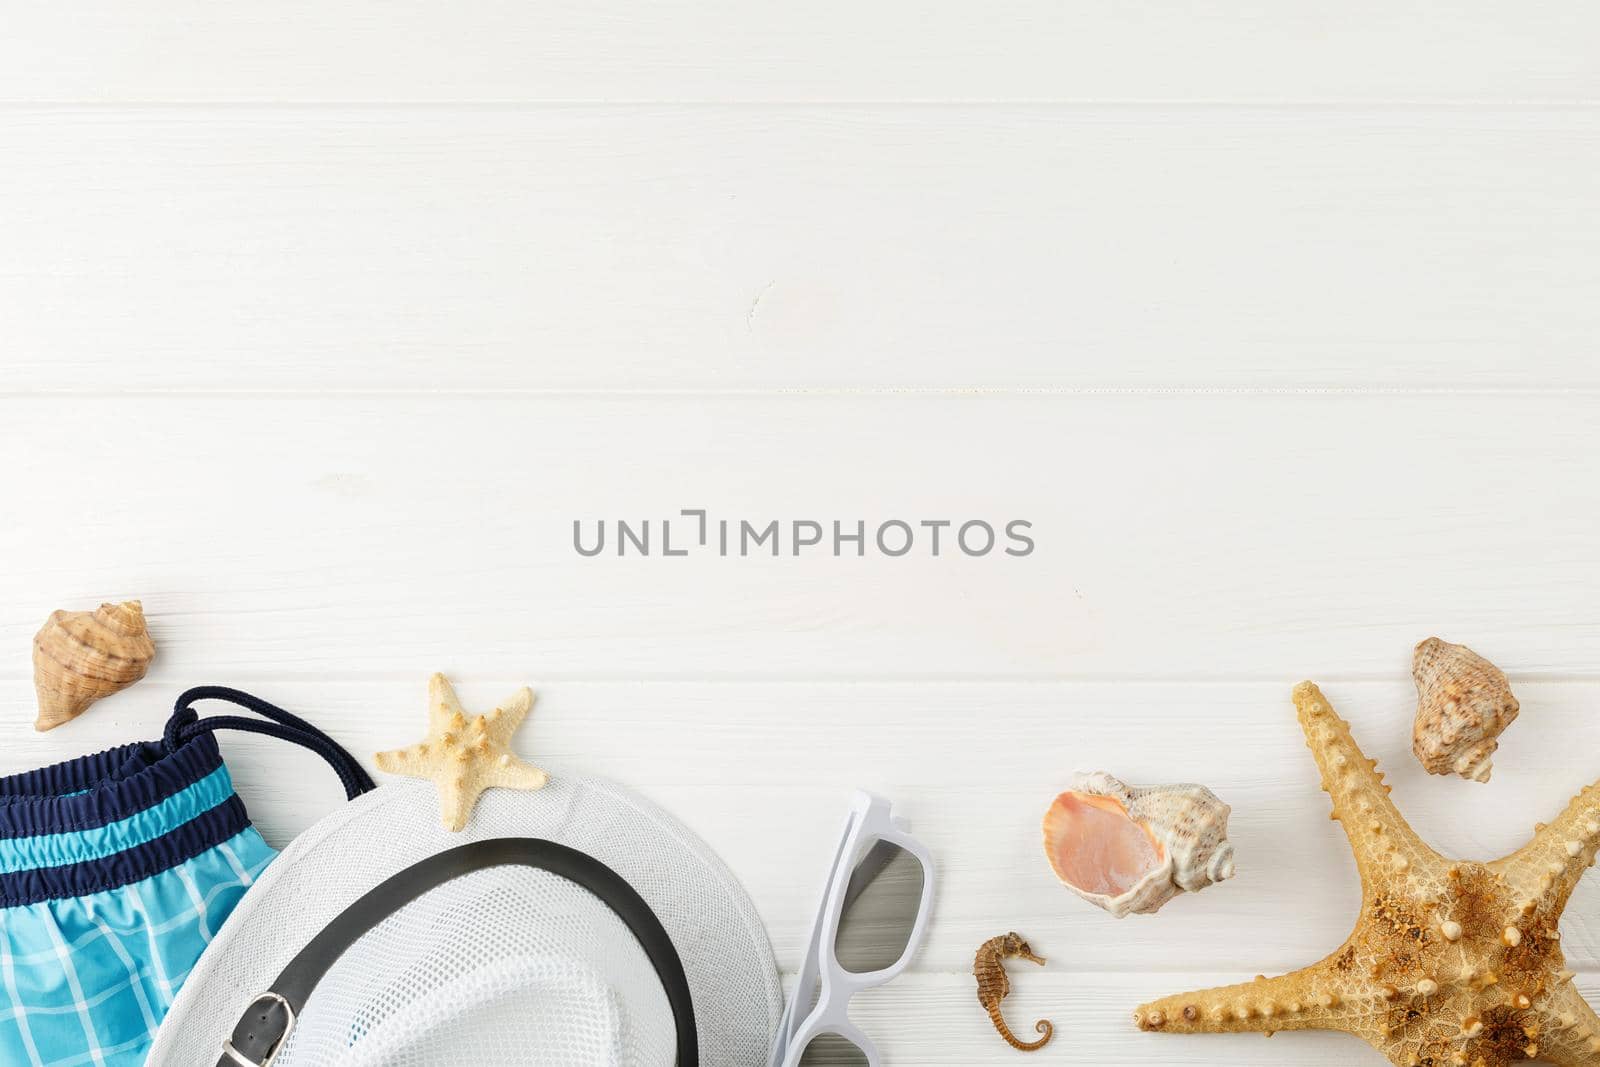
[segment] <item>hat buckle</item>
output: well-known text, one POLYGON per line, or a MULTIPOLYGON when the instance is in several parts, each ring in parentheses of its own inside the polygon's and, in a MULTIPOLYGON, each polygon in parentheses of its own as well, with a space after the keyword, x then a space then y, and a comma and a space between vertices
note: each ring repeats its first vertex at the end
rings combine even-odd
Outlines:
POLYGON ((224 1059, 240 1067, 271 1067, 296 1027, 297 1017, 293 1007, 287 999, 279 993, 269 991, 259 995, 250 1002, 249 1009, 265 1002, 281 1009, 285 1020, 282 1031, 268 1049, 262 1061, 251 1060, 236 1049, 231 1038, 225 1039, 221 1045, 224 1059))

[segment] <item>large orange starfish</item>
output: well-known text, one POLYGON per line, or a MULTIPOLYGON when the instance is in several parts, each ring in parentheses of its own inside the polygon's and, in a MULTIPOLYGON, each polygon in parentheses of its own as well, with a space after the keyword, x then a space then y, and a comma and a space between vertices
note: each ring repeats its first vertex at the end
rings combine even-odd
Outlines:
POLYGON ((1355 744, 1348 729, 1316 686, 1306 681, 1293 691, 1299 719, 1358 864, 1363 900, 1355 930, 1342 946, 1321 962, 1287 975, 1172 997, 1139 1007, 1134 1018, 1142 1030, 1172 1033, 1338 1030, 1362 1037, 1396 1064, 1406 1067, 1498 1067, 1537 1059, 1565 1067, 1600 1066, 1600 1019, 1577 991, 1559 946, 1558 920, 1584 869, 1593 864, 1600 841, 1600 784, 1586 787, 1555 822, 1537 828, 1531 842, 1505 858, 1484 864, 1441 857, 1414 833, 1391 800, 1376 765, 1355 744))

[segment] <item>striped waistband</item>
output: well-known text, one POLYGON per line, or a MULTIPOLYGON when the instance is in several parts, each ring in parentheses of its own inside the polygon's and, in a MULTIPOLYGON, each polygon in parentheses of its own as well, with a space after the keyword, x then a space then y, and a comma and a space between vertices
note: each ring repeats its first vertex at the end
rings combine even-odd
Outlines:
POLYGON ((243 831, 250 824, 212 736, 205 733, 170 751, 157 742, 129 745, 0 780, 0 908, 91 894, 138 881, 185 861, 243 831))

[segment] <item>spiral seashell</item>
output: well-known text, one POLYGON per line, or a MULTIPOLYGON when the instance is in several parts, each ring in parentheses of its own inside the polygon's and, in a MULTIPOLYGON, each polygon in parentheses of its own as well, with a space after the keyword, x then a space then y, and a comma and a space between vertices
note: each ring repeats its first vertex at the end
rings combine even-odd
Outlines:
POLYGON ((1047 811, 1043 823, 1044 849, 1058 879, 1077 895, 1119 918, 1131 913, 1153 913, 1181 892, 1193 892, 1234 876, 1234 850, 1227 838, 1227 822, 1231 809, 1208 789, 1193 783, 1133 789, 1106 772, 1077 773, 1047 811))
POLYGON ((1499 735, 1518 717, 1520 707, 1503 672, 1467 647, 1431 637, 1416 645, 1413 658, 1413 674, 1419 698, 1413 733, 1413 751, 1429 773, 1441 775, 1454 774, 1478 782, 1488 782, 1499 735))
POLYGON ((96 701, 132 685, 145 676, 155 651, 139 601, 131 601, 119 604, 103 604, 93 611, 72 612, 55 610, 34 638, 33 663, 38 704, 37 731, 48 731, 79 716, 96 701))

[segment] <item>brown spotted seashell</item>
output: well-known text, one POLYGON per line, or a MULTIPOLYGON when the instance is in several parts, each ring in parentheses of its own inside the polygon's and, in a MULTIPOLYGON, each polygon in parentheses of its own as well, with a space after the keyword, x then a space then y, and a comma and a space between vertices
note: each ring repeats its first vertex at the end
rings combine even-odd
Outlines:
POLYGON ((1414 724, 1413 751, 1429 774, 1454 774, 1477 782, 1488 782, 1499 735, 1516 719, 1520 707, 1503 672, 1467 647, 1431 637, 1416 645, 1413 660, 1413 674, 1418 693, 1418 706, 1414 724))
POLYGON ((96 701, 128 687, 144 677, 155 652, 139 601, 131 601, 119 604, 103 604, 93 611, 72 612, 55 610, 34 638, 33 662, 38 705, 37 730, 46 731, 78 717, 96 701))

